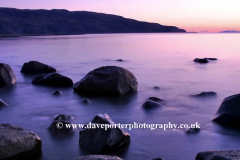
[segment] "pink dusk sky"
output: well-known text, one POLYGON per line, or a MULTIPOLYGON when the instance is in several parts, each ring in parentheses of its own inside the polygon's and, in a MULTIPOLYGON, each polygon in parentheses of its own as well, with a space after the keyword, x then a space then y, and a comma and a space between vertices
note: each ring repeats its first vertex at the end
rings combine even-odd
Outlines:
POLYGON ((142 21, 155 22, 163 25, 167 25, 176 26, 184 29, 189 32, 191 31, 202 32, 200 31, 217 32, 227 30, 236 30, 240 31, 240 0, 0 0, 0 7, 8 7, 22 9, 66 9, 70 11, 83 11, 81 10, 89 11, 105 13, 110 14, 120 15, 127 18, 130 18, 142 21))

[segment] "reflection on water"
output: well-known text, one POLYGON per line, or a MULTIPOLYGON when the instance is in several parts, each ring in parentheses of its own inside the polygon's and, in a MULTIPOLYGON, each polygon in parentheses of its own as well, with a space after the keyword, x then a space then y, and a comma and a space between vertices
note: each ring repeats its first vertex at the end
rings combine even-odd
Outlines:
POLYGON ((74 117, 71 123, 89 123, 97 113, 107 113, 115 123, 152 123, 156 124, 168 122, 182 124, 200 123, 201 131, 197 134, 185 134, 183 130, 164 130, 158 129, 154 130, 142 129, 125 130, 133 136, 130 145, 125 149, 114 154, 125 159, 149 159, 159 157, 166 159, 178 159, 193 160, 198 152, 206 150, 225 150, 240 149, 239 135, 240 130, 219 125, 211 121, 224 98, 233 94, 239 93, 240 70, 238 66, 240 62, 240 48, 238 43, 240 39, 239 34, 116 34, 100 35, 56 36, 0 38, 0 53, 1 63, 8 63, 15 72, 17 79, 17 85, 0 88, 0 98, 10 105, 0 109, 0 122, 13 124, 33 131, 39 135, 43 142, 43 153, 40 159, 44 160, 53 159, 74 159, 81 155, 94 154, 93 152, 85 150, 79 147, 79 130, 68 136, 61 137, 50 134, 47 129, 51 123, 53 115, 66 114, 74 117), (34 75, 24 75, 20 72, 22 64, 31 60, 36 60, 50 65, 58 69, 60 74, 70 77, 74 82, 78 81, 90 71, 98 67, 116 65, 125 68, 134 73, 138 80, 139 86, 137 93, 114 97, 80 95, 74 92, 72 88, 64 88, 50 87, 31 85, 34 75), (140 106, 150 97, 157 97, 167 100, 163 107, 147 111, 140 106), (213 91, 217 93, 217 97, 203 98, 195 98, 189 97, 204 91, 213 91), (194 58, 215 57, 219 59, 205 64, 193 63, 194 58), (86 97, 92 101, 92 105, 85 105, 80 102, 86 97), (60 96, 53 96, 52 91, 59 89, 64 93, 60 96), (155 90, 153 86, 158 86, 160 90, 155 90), (118 63, 117 59, 125 60, 118 63))

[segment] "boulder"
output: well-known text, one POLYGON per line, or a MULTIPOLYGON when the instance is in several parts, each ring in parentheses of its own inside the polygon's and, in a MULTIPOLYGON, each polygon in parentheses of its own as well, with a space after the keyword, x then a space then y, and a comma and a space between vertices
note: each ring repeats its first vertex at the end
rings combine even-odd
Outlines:
POLYGON ((217 60, 217 58, 205 58, 203 59, 210 60, 217 60))
POLYGON ((0 63, 0 86, 4 86, 12 84, 15 84, 16 82, 16 77, 14 72, 10 66, 8 64, 0 63))
POLYGON ((76 127, 72 126, 72 124, 70 122, 59 120, 52 122, 50 126, 48 128, 49 131, 55 134, 69 134, 75 131, 76 129, 76 127))
POLYGON ((10 159, 30 159, 30 158, 35 156, 41 154, 42 146, 42 142, 39 136, 31 131, 21 128, 20 127, 8 124, 0 124, 0 158, 1 160, 10 159))
POLYGON ((108 155, 89 155, 85 156, 81 156, 74 160, 124 160, 116 156, 108 155))
POLYGON ((217 111, 213 120, 213 121, 226 125, 240 127, 240 94, 235 94, 237 95, 233 95, 224 99, 221 105, 217 111))
POLYGON ((115 124, 107 114, 97 114, 99 115, 95 116, 91 123, 91 128, 89 127, 86 128, 81 131, 80 130, 80 135, 79 142, 80 146, 86 149, 91 150, 97 152, 105 152, 103 153, 113 152, 118 150, 129 143, 131 139, 130 134, 121 129, 116 125, 116 127, 105 129, 105 124, 108 125, 115 125, 115 124), (104 128, 100 127, 104 125, 104 128))
POLYGON ((190 95, 193 97, 208 97, 217 96, 217 93, 213 92, 214 91, 211 91, 207 92, 202 92, 196 95, 190 95))
POLYGON ((61 75, 57 73, 52 73, 45 75, 41 75, 34 78, 32 82, 34 84, 39 84, 52 86, 67 87, 71 87, 73 85, 73 81, 69 78, 65 76, 61 75))
POLYGON ((82 99, 81 102, 81 103, 86 104, 91 104, 92 103, 89 99, 85 98, 86 99, 82 99))
POLYGON ((62 95, 63 94, 60 90, 56 90, 51 94, 56 95, 62 95))
POLYGON ((231 150, 227 151, 209 151, 199 152, 196 157, 195 160, 239 160, 240 158, 240 150, 231 150))
POLYGON ((123 68, 115 66, 108 66, 104 67, 101 67, 94 70, 90 72, 83 78, 78 82, 74 84, 73 88, 76 92, 88 94, 96 94, 100 95, 105 94, 118 95, 127 93, 137 91, 138 84, 137 80, 133 74, 129 71, 123 68))
POLYGON ((0 99, 0 107, 7 106, 8 106, 8 104, 4 102, 4 101, 0 99))
POLYGON ((194 62, 201 63, 206 63, 210 62, 206 59, 203 59, 197 58, 193 60, 194 62))
POLYGON ((24 64, 21 69, 21 72, 25 74, 38 74, 49 73, 56 72, 58 71, 54 68, 40 62, 36 61, 29 61, 28 63, 24 63, 24 64))
POLYGON ((69 115, 65 115, 61 114, 54 117, 55 122, 56 121, 69 121, 73 119, 73 117, 69 115))
POLYGON ((154 101, 148 100, 141 106, 146 109, 150 109, 160 107, 161 107, 163 106, 159 103, 154 101))

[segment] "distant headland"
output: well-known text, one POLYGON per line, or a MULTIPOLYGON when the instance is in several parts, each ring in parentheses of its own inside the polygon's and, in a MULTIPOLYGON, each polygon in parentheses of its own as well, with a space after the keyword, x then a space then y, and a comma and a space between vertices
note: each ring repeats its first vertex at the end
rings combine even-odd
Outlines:
POLYGON ((178 27, 161 25, 157 23, 152 23, 139 21, 132 19, 125 18, 121 16, 113 15, 109 14, 99 13, 84 11, 70 11, 61 9, 45 10, 41 9, 37 10, 20 9, 10 8, 0 8, 0 36, 26 36, 49 35, 67 35, 88 34, 111 33, 157 33, 180 32, 187 32, 183 29, 179 29, 178 27))

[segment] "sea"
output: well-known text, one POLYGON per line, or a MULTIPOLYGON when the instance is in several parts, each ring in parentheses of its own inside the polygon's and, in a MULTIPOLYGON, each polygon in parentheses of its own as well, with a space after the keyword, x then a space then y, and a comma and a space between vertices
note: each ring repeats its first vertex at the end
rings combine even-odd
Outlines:
POLYGON ((133 34, 96 34, 74 35, 38 36, 12 37, 0 37, 0 63, 10 64, 15 73, 18 82, 14 85, 0 88, 0 98, 10 106, 0 108, 0 123, 9 123, 33 131, 42 139, 42 154, 37 160, 73 160, 80 156, 88 155, 97 153, 85 149, 79 146, 79 128, 71 134, 63 135, 57 135, 50 132, 48 128, 53 121, 53 117, 60 114, 70 115, 74 118, 70 123, 77 124, 88 124, 97 114, 104 113, 108 114, 115 123, 128 124, 136 123, 141 124, 200 124, 200 132, 188 134, 183 128, 171 129, 163 129, 159 128, 154 130, 147 128, 123 129, 131 135, 131 143, 124 148, 111 154, 126 160, 150 160, 154 158, 162 158, 166 160, 194 160, 198 153, 207 150, 240 150, 240 129, 223 126, 212 121, 224 98, 240 93, 240 34, 194 33, 137 33, 133 34), (20 72, 23 63, 34 60, 47 64, 57 69, 59 73, 72 79, 75 84, 89 72, 103 66, 117 66, 125 68, 134 74, 138 82, 138 89, 135 93, 119 96, 88 96, 75 93, 71 87, 66 88, 32 85, 32 79, 37 75, 25 75, 20 72), (163 106, 147 110, 141 106, 150 97, 157 97, 165 100, 163 106), (205 91, 215 91, 218 96, 202 97, 191 97, 205 91), (217 58, 217 60, 204 64, 194 62, 194 58, 217 58), (64 93, 60 96, 53 96, 52 92, 58 89, 64 93), (92 104, 86 105, 80 101, 85 98, 91 99, 92 104), (160 89, 153 89, 156 85, 160 89), (120 59, 124 61, 115 61, 120 59))

